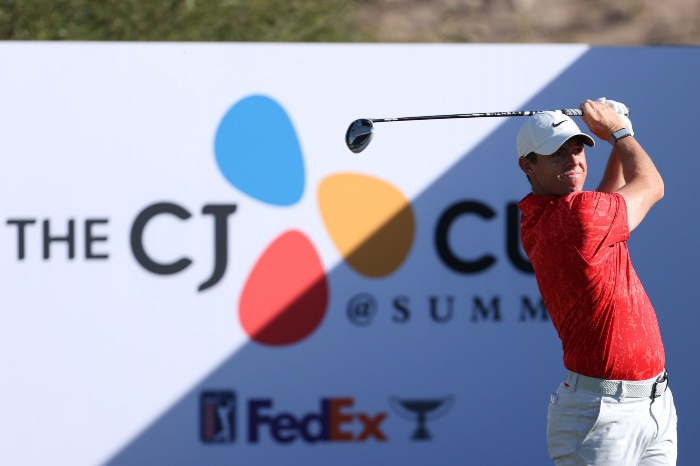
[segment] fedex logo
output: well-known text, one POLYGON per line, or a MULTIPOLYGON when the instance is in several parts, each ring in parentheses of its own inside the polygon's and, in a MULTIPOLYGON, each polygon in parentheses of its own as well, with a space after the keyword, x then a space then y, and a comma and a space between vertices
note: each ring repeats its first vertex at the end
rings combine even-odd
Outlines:
POLYGON ((273 401, 269 399, 252 399, 248 401, 248 442, 253 443, 258 443, 263 435, 267 435, 278 443, 286 444, 299 440, 307 443, 328 442, 363 442, 371 439, 382 442, 388 440, 381 426, 387 415, 386 411, 372 414, 357 411, 353 409, 354 402, 352 398, 322 398, 320 404, 319 411, 296 416, 288 412, 274 412, 273 407, 273 401))

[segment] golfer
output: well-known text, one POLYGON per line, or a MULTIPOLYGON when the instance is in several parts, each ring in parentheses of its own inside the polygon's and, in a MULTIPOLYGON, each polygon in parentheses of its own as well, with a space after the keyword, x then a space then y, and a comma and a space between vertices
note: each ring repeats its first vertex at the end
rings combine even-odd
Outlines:
POLYGON ((523 247, 533 266, 540 292, 563 347, 563 361, 568 373, 550 400, 547 422, 548 451, 556 465, 656 466, 676 464, 677 450, 676 412, 665 369, 665 353, 655 311, 630 261, 627 240, 652 207, 664 194, 663 180, 649 156, 634 136, 630 120, 614 110, 626 109, 622 103, 603 99, 585 101, 581 106, 584 121, 591 133, 613 145, 602 180, 596 191, 583 191, 587 173, 586 146, 594 146, 594 138, 582 132, 572 119, 558 112, 542 112, 528 118, 520 130, 517 139, 519 165, 530 181, 532 191, 518 205, 522 213, 521 236, 523 247))

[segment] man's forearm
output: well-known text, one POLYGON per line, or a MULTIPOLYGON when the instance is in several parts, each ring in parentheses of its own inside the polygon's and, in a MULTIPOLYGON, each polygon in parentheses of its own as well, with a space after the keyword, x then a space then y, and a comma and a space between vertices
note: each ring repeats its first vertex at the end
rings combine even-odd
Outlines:
POLYGON ((656 167, 650 157, 640 144, 633 137, 629 137, 617 142, 613 148, 613 156, 619 160, 624 181, 623 186, 633 187, 637 189, 648 191, 650 198, 655 198, 653 202, 658 201, 663 195, 663 181, 656 167))
POLYGON ((621 163, 615 151, 613 149, 609 157, 603 177, 597 191, 611 193, 616 191, 626 184, 621 163))
POLYGON ((626 200, 630 230, 636 228, 653 205, 664 196, 664 184, 662 178, 648 154, 632 136, 616 142, 613 151, 620 162, 625 183, 617 192, 624 196, 626 200))

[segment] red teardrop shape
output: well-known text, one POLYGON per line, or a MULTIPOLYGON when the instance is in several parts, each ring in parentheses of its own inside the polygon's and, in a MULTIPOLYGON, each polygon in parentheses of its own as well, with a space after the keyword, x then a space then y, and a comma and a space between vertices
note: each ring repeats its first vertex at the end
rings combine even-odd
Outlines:
POLYGON ((239 309, 240 320, 244 329, 253 340, 266 345, 284 345, 298 342, 313 333, 324 317, 328 304, 328 286, 326 276, 319 257, 313 245, 302 232, 291 230, 283 234, 270 244, 261 256, 251 272, 245 284, 240 298, 239 309))

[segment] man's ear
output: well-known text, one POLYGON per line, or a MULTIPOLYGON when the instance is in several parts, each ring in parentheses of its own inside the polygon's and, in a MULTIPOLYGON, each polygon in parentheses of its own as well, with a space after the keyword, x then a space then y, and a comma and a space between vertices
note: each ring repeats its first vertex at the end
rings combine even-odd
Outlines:
POLYGON ((528 158, 524 157, 520 157, 518 160, 519 165, 522 171, 526 173, 529 177, 532 174, 533 170, 532 163, 528 158))

